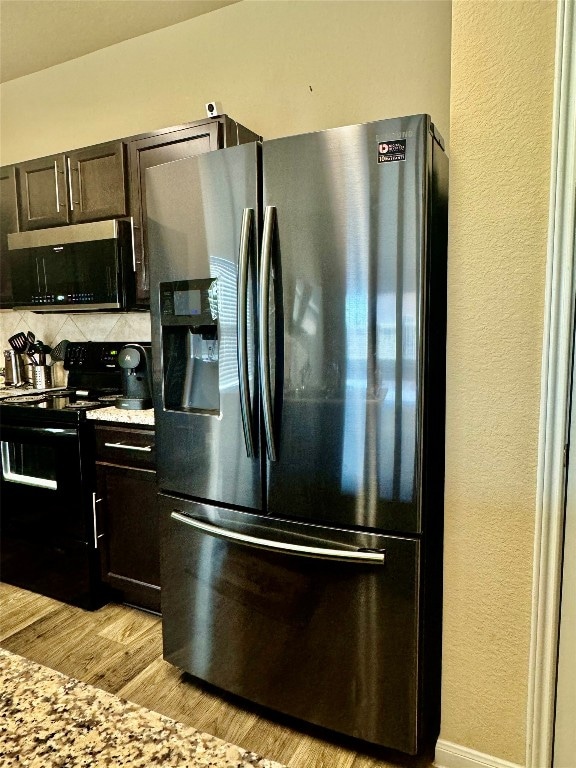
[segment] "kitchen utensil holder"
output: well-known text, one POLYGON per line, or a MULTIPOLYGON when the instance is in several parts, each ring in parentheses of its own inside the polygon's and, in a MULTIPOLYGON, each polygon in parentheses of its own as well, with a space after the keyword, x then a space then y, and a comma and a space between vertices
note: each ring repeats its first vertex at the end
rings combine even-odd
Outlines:
POLYGON ((26 354, 20 354, 19 356, 21 361, 22 379, 24 383, 33 385, 34 381, 34 377, 33 372, 34 365, 26 354))
POLYGON ((4 359, 5 381, 6 385, 17 386, 21 384, 23 380, 23 375, 22 362, 19 354, 14 349, 4 350, 4 359))
POLYGON ((36 364, 33 368, 33 388, 38 389, 45 389, 50 387, 52 383, 51 368, 46 365, 41 366, 36 364))

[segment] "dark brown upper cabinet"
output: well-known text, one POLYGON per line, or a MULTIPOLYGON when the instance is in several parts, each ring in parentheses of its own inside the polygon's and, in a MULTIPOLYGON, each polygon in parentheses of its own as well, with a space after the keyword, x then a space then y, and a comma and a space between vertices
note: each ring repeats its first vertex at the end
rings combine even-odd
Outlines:
POLYGON ((66 159, 64 155, 55 155, 24 162, 16 166, 18 193, 18 202, 20 222, 20 230, 29 230, 65 224, 69 222, 68 194, 66 176, 66 159))
POLYGON ((15 166, 7 166, 0 169, 0 308, 7 308, 12 306, 10 271, 7 265, 8 248, 7 243, 7 235, 18 231, 18 215, 15 166))
POLYGON ((116 142, 69 152, 67 157, 70 192, 71 222, 79 223, 103 219, 122 217, 128 215, 127 195, 128 177, 126 163, 126 148, 124 142, 116 142))
POLYGON ((136 274, 136 301, 139 307, 149 306, 150 294, 149 274, 146 242, 146 169, 165 163, 183 159, 224 147, 259 140, 259 136, 238 124, 225 115, 161 130, 149 135, 137 137, 129 143, 130 191, 130 208, 134 223, 134 239, 136 274))
POLYGON ((123 216, 127 214, 127 177, 125 153, 125 145, 122 141, 104 144, 16 164, 20 226, 21 231, 123 216))
MULTIPOLYGON (((5 169, 6 174, 2 176, 2 253, 6 246, 6 233, 24 231, 129 216, 133 219, 136 302, 134 308, 142 309, 149 306, 150 288, 146 241, 146 169, 154 166, 229 146, 261 140, 259 136, 226 115, 221 115, 201 120, 24 162, 5 169)), ((4 293, 4 280, 9 280, 9 270, 5 270, 1 288, 4 293)), ((9 284, 1 299, 8 302, 9 284)))

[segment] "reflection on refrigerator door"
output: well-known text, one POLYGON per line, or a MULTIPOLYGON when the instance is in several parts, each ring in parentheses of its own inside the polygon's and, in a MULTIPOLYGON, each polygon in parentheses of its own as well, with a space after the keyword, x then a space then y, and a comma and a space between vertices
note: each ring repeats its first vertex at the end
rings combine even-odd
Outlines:
POLYGON ((412 540, 277 521, 161 495, 164 656, 168 661, 221 688, 246 697, 261 704, 346 734, 410 752, 416 748, 419 542, 412 540))
POLYGON ((447 161, 429 115, 415 115, 230 148, 149 169, 147 185, 152 282, 159 288, 152 304, 152 339, 159 360, 156 408, 159 485, 162 499, 163 627, 165 658, 197 677, 282 712, 377 744, 414 753, 437 737, 439 729, 444 418, 447 161), (277 542, 320 548, 386 550, 385 564, 285 551, 277 542), (404 151, 391 157, 382 149, 398 136, 404 151))

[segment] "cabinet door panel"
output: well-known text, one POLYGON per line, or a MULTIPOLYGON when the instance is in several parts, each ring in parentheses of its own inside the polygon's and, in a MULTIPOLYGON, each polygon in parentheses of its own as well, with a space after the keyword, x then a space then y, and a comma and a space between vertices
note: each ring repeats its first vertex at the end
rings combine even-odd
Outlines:
POLYGON ((153 471, 113 465, 97 464, 97 481, 99 516, 104 533, 102 577, 118 594, 123 601, 156 612, 160 612, 160 565, 156 479, 157 474, 153 471))
POLYGON ((137 288, 137 304, 145 305, 149 303, 150 290, 146 238, 146 192, 145 187, 146 169, 157 165, 182 159, 213 150, 221 146, 219 123, 215 122, 192 128, 164 133, 132 142, 129 147, 130 161, 130 188, 131 210, 134 220, 135 253, 137 288))
POLYGON ((71 221, 82 222, 98 219, 119 217, 127 214, 127 207, 125 153, 125 145, 121 142, 115 142, 102 146, 93 147, 69 153, 68 158, 70 181, 70 193, 71 221))
POLYGON ((23 163, 16 166, 17 176, 20 228, 25 231, 69 223, 69 215, 65 158, 62 154, 23 163))
POLYGON ((11 279, 7 261, 8 256, 7 235, 18 231, 18 218, 15 169, 12 165, 0 169, 0 308, 6 308, 12 306, 11 279))

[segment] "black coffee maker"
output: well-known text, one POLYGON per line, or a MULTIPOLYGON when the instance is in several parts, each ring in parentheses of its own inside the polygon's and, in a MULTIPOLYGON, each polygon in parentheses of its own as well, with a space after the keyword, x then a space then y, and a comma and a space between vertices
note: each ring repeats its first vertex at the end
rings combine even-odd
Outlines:
POLYGON ((116 402, 116 408, 134 410, 144 410, 152 407, 151 360, 151 346, 133 343, 123 346, 118 355, 118 364, 122 371, 122 395, 116 402))

